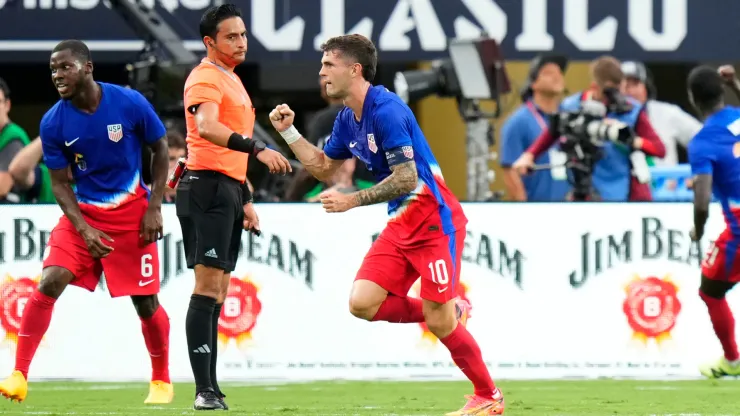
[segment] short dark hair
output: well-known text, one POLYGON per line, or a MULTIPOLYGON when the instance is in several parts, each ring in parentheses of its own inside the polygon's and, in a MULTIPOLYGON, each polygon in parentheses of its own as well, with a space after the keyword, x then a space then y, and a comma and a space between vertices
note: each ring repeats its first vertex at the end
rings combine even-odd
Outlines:
POLYGON ((172 149, 186 149, 187 147, 186 141, 183 135, 178 131, 174 129, 167 129, 166 135, 168 143, 168 147, 172 149))
POLYGON ((342 55, 353 59, 358 63, 362 65, 362 73, 365 80, 372 82, 376 74, 377 66, 377 51, 372 41, 366 37, 358 34, 353 34, 349 35, 344 35, 331 38, 322 44, 320 48, 322 52, 336 51, 342 55))
POLYGON ((229 18, 236 17, 242 17, 241 11, 235 4, 224 4, 219 6, 213 6, 207 9, 203 14, 200 21, 199 28, 201 38, 208 36, 215 39, 218 32, 218 25, 223 21, 229 18))
POLYGON ((693 98, 694 103, 699 107, 703 109, 707 109, 715 106, 721 102, 724 95, 723 84, 723 80, 715 68, 707 66, 698 66, 691 71, 687 79, 687 86, 693 98))
POLYGON ((2 92, 4 96, 4 99, 10 99, 10 93, 11 93, 10 89, 8 85, 4 79, 0 78, 0 92, 2 92))
POLYGON ((620 61, 611 56, 601 56, 592 62, 591 71, 593 79, 598 85, 602 86, 607 83, 611 83, 618 87, 624 78, 624 75, 622 71, 620 61))
POLYGON ((79 40, 71 39, 73 40, 65 40, 57 44, 54 48, 52 52, 53 53, 59 52, 65 50, 69 50, 75 57, 84 62, 91 61, 91 54, 89 49, 87 45, 83 42, 79 40))

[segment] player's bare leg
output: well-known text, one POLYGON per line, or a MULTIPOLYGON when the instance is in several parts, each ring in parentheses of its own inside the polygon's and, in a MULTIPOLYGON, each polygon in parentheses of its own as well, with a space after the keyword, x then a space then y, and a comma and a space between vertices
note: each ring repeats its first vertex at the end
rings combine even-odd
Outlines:
POLYGON ((450 351, 453 360, 462 371, 474 385, 475 391, 473 395, 467 397, 468 401, 465 406, 456 412, 448 413, 448 416, 477 415, 499 415, 504 413, 504 403, 503 396, 492 380, 482 356, 479 346, 464 326, 458 323, 456 308, 456 298, 443 304, 423 299, 423 314, 428 328, 450 351))
MULTIPOLYGON (((355 317, 369 321, 385 321, 395 323, 418 323, 424 321, 421 299, 393 295, 373 281, 361 279, 355 281, 352 287, 349 302, 349 310, 355 317)), ((457 297, 455 301, 455 310, 457 319, 462 325, 466 325, 467 320, 470 316, 471 307, 469 303, 457 297)))
POLYGON ((144 404, 167 404, 172 402, 174 395, 174 390, 170 380, 168 364, 169 364, 169 339, 170 327, 169 318, 165 310, 159 303, 157 295, 150 295, 146 296, 132 296, 131 298, 142 324, 142 332, 152 365, 152 376, 148 395, 144 404))
POLYGON ((221 390, 217 380, 217 369, 218 347, 218 323, 223 305, 227 296, 231 275, 230 273, 225 273, 221 281, 221 289, 215 305, 212 325, 213 341, 214 339, 211 355, 211 382, 215 392, 225 410, 228 410, 229 408, 225 401, 225 395, 221 390))
POLYGON ((26 399, 28 389, 27 380, 30 366, 37 349, 50 324, 54 305, 69 283, 74 279, 74 275, 69 270, 55 266, 44 268, 42 278, 37 289, 32 295, 25 306, 18 335, 15 366, 12 374, 0 383, 0 394, 9 399, 20 402, 26 399))
POLYGON ((217 340, 213 337, 213 326, 215 307, 221 293, 222 282, 225 274, 223 270, 198 264, 194 267, 195 275, 195 286, 186 318, 186 332, 190 361, 196 385, 196 398, 194 404, 194 410, 225 410, 214 389, 211 377, 211 369, 212 351, 217 340))
POLYGON ((734 287, 735 283, 724 281, 713 280, 702 276, 699 295, 706 305, 716 335, 722 346, 724 354, 720 359, 705 365, 700 368, 701 373, 708 378, 719 378, 725 376, 740 376, 740 357, 735 336, 735 319, 726 299, 726 293, 734 287))

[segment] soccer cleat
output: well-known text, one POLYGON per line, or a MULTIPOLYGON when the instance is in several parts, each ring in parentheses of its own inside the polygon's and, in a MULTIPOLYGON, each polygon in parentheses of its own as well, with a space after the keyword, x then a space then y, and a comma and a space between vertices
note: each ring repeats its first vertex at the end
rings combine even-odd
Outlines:
POLYGON ((28 382, 21 372, 16 370, 7 378, 0 383, 0 394, 10 400, 20 402, 24 401, 27 395, 28 389, 28 382))
POLYGON ((740 376, 740 363, 735 364, 731 363, 724 357, 712 363, 700 367, 701 374, 711 379, 720 378, 726 376, 733 376, 735 377, 740 376))
POLYGON ((219 397, 212 390, 208 390, 197 394, 193 407, 194 410, 226 410, 219 399, 219 397))
POLYGON ((460 298, 457 298, 455 303, 456 315, 458 322, 464 326, 466 326, 467 321, 471 316, 471 312, 472 308, 470 303, 460 298))
POLYGON ((465 406, 458 411, 447 413, 446 416, 478 416, 503 415, 505 406, 503 396, 498 389, 493 397, 485 397, 474 395, 465 396, 468 401, 465 406))
POLYGON ((149 393, 147 397, 144 402, 146 404, 168 404, 172 402, 174 395, 174 389, 172 384, 163 382, 164 381, 155 380, 150 383, 149 393))
POLYGON ((222 410, 229 410, 229 408, 224 399, 225 399, 226 396, 220 391, 216 392, 216 394, 219 401, 223 407, 224 409, 222 410))

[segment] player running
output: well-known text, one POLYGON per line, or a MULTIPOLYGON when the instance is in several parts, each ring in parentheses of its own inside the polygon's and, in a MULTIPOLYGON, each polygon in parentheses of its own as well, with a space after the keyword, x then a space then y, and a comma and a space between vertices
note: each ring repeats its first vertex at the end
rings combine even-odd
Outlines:
POLYGON ((498 415, 504 412, 504 397, 491 378, 477 343, 458 319, 465 320, 468 310, 467 305, 457 303, 456 294, 467 221, 460 204, 446 186, 439 167, 411 110, 398 97, 381 86, 372 86, 377 64, 377 53, 372 41, 360 35, 346 35, 329 39, 321 48, 324 53, 320 75, 326 82, 327 96, 343 99, 346 107, 337 116, 331 136, 322 152, 303 138, 293 125, 295 113, 285 104, 277 106, 270 114, 272 123, 308 171, 319 180, 328 180, 345 160, 356 156, 374 172, 379 183, 371 188, 350 194, 329 190, 319 196, 326 212, 343 212, 356 207, 387 202, 391 220, 366 255, 354 282, 349 303, 351 313, 361 319, 399 323, 424 322, 450 351, 453 360, 474 385, 475 391, 463 408, 447 415, 498 415), (421 274, 421 300, 407 297, 410 287, 421 274), (461 314, 456 314, 456 306, 462 306, 461 314))
POLYGON ((79 40, 66 40, 55 46, 50 59, 52 80, 61 98, 43 117, 40 127, 45 162, 50 170, 54 195, 64 214, 52 232, 44 255, 42 279, 25 307, 18 336, 15 369, 10 377, 0 383, 0 395, 19 402, 26 399, 28 371, 36 350, 50 323, 54 304, 69 283, 94 292, 103 271, 111 297, 130 296, 141 320, 143 337, 152 362, 152 379, 145 403, 154 404, 170 403, 174 397, 168 369, 169 319, 157 296, 160 286, 157 240, 162 237, 161 203, 168 169, 168 151, 165 128, 146 99, 136 91, 95 81, 88 47, 79 40), (146 143, 153 151, 153 187, 151 194, 142 181, 142 147, 146 143), (76 187, 73 191, 68 173, 70 166, 76 187))
MULTIPOLYGON (((706 305, 716 334, 725 353, 719 360, 700 368, 702 375, 711 378, 740 375, 740 356, 735 337, 735 321, 726 299, 726 294, 740 279, 740 159, 740 109, 724 105, 723 77, 711 67, 702 66, 692 70, 688 78, 689 98, 704 120, 704 126, 688 144, 688 156, 694 178, 694 227, 691 231, 691 239, 698 242, 703 236, 713 192, 723 209, 726 227, 711 247, 702 263, 702 274, 699 295, 706 305)), ((736 91, 740 91, 733 72, 724 68, 728 79, 736 91)))

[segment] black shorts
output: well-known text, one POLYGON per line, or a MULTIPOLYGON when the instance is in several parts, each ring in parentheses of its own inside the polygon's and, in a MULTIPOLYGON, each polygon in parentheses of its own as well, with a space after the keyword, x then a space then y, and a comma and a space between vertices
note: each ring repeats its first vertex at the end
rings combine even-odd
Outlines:
POLYGON ((198 264, 223 270, 228 273, 234 271, 238 256, 243 228, 244 215, 242 201, 242 190, 238 181, 219 172, 211 171, 188 171, 177 185, 176 210, 181 226, 187 267, 191 269, 198 264))

